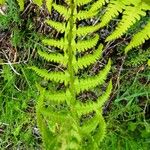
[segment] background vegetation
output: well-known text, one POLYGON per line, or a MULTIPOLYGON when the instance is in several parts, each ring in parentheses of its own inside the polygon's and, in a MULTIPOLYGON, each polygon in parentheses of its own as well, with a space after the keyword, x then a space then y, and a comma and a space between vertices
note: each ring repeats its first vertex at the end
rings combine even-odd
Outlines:
MULTIPOLYGON (((28 1, 25 4, 25 10, 21 12, 18 11, 19 7, 15 1, 7 0, 7 6, 5 5, 0 6, 0 106, 0 149, 4 150, 6 149, 10 150, 15 149, 40 149, 41 141, 39 132, 36 125, 35 110, 35 106, 38 93, 34 82, 40 82, 44 87, 48 86, 48 83, 40 78, 28 69, 28 66, 36 65, 37 66, 47 66, 46 62, 39 58, 36 51, 39 48, 45 47, 40 42, 43 36, 57 36, 54 30, 44 24, 43 23, 43 18, 49 15, 46 9, 39 9, 36 5, 32 4, 28 1)), ((110 57, 113 62, 111 77, 113 78, 113 90, 110 98, 104 108, 104 114, 107 124, 107 135, 101 146, 103 150, 150 150, 150 69, 147 64, 147 60, 150 55, 150 42, 148 39, 146 43, 128 53, 126 58, 124 54, 124 47, 129 42, 131 35, 139 29, 150 16, 150 12, 148 17, 144 17, 129 30, 124 37, 118 39, 109 44, 104 54, 104 58, 110 57)), ((110 25, 99 31, 102 41, 114 29, 115 21, 113 20, 110 25)), ((54 17, 59 20, 60 18, 57 13, 48 17, 54 17)), ((93 69, 97 69, 102 64, 98 62, 93 69)), ((118 21, 121 18, 117 18, 118 21)))

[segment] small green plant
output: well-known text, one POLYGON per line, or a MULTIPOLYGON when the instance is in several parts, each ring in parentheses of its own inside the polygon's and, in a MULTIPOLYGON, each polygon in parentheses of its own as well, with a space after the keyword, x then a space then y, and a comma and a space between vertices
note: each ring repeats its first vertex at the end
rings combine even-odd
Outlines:
POLYGON ((137 67, 142 65, 146 65, 148 59, 150 55, 150 49, 144 50, 140 49, 142 50, 138 50, 136 54, 135 51, 130 51, 132 52, 128 53, 128 58, 125 63, 126 67, 127 66, 137 67))
POLYGON ((53 8, 61 14, 65 18, 65 22, 57 22, 53 20, 46 20, 45 22, 56 30, 64 36, 59 39, 44 39, 43 42, 46 45, 53 47, 57 50, 55 53, 51 53, 44 51, 38 50, 39 55, 49 62, 57 63, 62 65, 62 69, 57 71, 49 71, 43 68, 31 67, 38 75, 49 81, 53 81, 53 84, 57 87, 62 86, 58 89, 54 87, 50 87, 46 89, 37 84, 40 94, 39 99, 37 103, 36 112, 38 124, 42 137, 44 145, 44 148, 48 150, 53 149, 99 149, 100 142, 102 141, 105 135, 106 126, 104 119, 102 115, 102 107, 105 102, 109 97, 112 87, 111 80, 106 88, 106 91, 102 91, 99 94, 95 89, 99 88, 104 85, 105 85, 106 79, 111 67, 111 61, 109 60, 105 67, 99 73, 92 76, 87 75, 84 77, 82 77, 81 72, 93 64, 102 57, 103 44, 98 44, 99 34, 93 33, 99 29, 99 23, 95 25, 87 26, 78 26, 77 23, 78 22, 95 16, 103 4, 103 2, 98 1, 93 3, 89 11, 83 10, 78 10, 77 8, 87 4, 90 0, 85 1, 83 0, 78 1, 72 0, 67 0, 65 4, 68 7, 54 3, 52 3, 53 8), (80 100, 79 95, 87 91, 91 91, 95 93, 97 98, 95 100, 90 97, 83 101, 80 100), (92 54, 88 54, 83 56, 81 54, 89 50, 90 49, 92 50, 92 54))

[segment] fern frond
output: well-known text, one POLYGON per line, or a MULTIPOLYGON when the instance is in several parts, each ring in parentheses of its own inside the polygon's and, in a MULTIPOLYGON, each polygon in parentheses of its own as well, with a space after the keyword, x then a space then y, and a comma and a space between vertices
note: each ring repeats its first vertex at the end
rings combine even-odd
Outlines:
MULTIPOLYGON (((112 83, 110 82, 106 89, 106 91, 101 93, 101 95, 96 101, 92 101, 84 104, 78 101, 77 98, 81 92, 95 89, 98 86, 102 86, 106 79, 111 67, 111 62, 110 60, 98 74, 84 78, 80 77, 80 71, 91 65, 101 58, 102 55, 103 45, 98 43, 99 39, 98 33, 93 36, 94 32, 100 28, 100 23, 95 24, 97 25, 83 26, 77 25, 78 21, 85 19, 88 19, 97 15, 99 10, 108 0, 99 0, 95 1, 91 0, 65 0, 64 6, 59 5, 55 3, 52 4, 53 8, 61 15, 65 18, 63 23, 55 21, 50 20, 46 20, 46 23, 57 30, 64 37, 59 40, 51 39, 44 39, 42 42, 47 45, 63 50, 63 54, 57 53, 53 53, 47 54, 49 52, 39 51, 39 55, 48 61, 58 63, 63 65, 65 70, 64 72, 50 72, 44 69, 39 69, 35 67, 31 67, 37 74, 45 79, 58 83, 64 83, 60 90, 56 92, 50 90, 49 92, 45 88, 44 92, 40 92, 40 94, 43 94, 43 103, 39 104, 42 106, 37 109, 38 113, 38 121, 42 117, 52 136, 57 137, 52 142, 47 139, 45 143, 45 147, 49 149, 53 147, 55 149, 83 149, 84 140, 89 136, 92 141, 88 141, 86 146, 90 143, 94 145, 93 149, 94 148, 99 146, 99 142, 96 138, 102 139, 105 133, 105 129, 104 118, 101 119, 102 115, 102 107, 105 102, 109 97, 112 87, 112 83), (93 53, 82 56, 82 52, 85 52, 90 49, 93 49, 93 53), (90 7, 85 10, 78 10, 84 8, 84 4, 90 7), (86 122, 82 117, 83 115, 87 115, 86 122), (97 131, 102 135, 97 135, 97 131), (90 115, 91 112, 95 112, 90 115), (97 48, 98 44, 100 46, 97 48)), ((46 132, 42 131, 44 132, 43 138, 47 138, 49 136, 45 136, 46 132)))
POLYGON ((44 39, 42 40, 43 44, 56 47, 60 49, 65 50, 66 48, 67 43, 65 42, 63 38, 59 40, 51 39, 44 39))
POLYGON ((93 136, 94 141, 93 141, 96 145, 97 143, 98 148, 100 144, 100 143, 104 138, 106 134, 106 124, 101 112, 99 112, 101 111, 97 112, 97 114, 99 118, 99 126, 96 132, 93 136))
POLYGON ((21 11, 25 10, 24 9, 24 0, 17 0, 19 6, 21 11))
POLYGON ((46 23, 50 26, 57 30, 58 32, 63 33, 64 33, 65 29, 65 23, 58 22, 50 20, 45 20, 45 24, 46 23))
POLYGON ((107 77, 108 72, 109 73, 111 66, 111 61, 109 60, 107 64, 103 70, 102 71, 101 70, 99 74, 93 77, 88 77, 85 79, 79 79, 81 80, 76 79, 75 82, 76 92, 78 93, 83 92, 83 91, 92 89, 99 85, 103 84, 107 77))
POLYGON ((57 53, 59 54, 51 53, 49 54, 40 50, 38 50, 38 54, 46 60, 52 62, 59 63, 63 65, 64 66, 66 66, 67 62, 67 58, 64 57, 66 56, 62 56, 64 55, 57 53))
POLYGON ((99 9, 107 3, 110 1, 108 0, 98 0, 92 4, 90 10, 88 11, 95 11, 99 9))
MULTIPOLYGON (((67 112, 63 112, 59 111, 55 112, 55 111, 49 108, 42 108, 41 111, 41 116, 43 116, 43 121, 47 122, 46 125, 47 123, 47 127, 52 134, 55 135, 56 129, 57 131, 58 126, 63 127, 65 123, 67 120, 67 112), (52 115, 49 115, 50 114, 52 115)), ((60 132, 59 130, 58 132, 60 132)), ((51 144, 51 141, 50 142, 51 144)))
POLYGON ((53 0, 46 0, 46 6, 49 12, 50 14, 51 12, 53 0))
POLYGON ((46 101, 51 103, 51 104, 55 103, 53 104, 60 104, 65 103, 67 98, 66 95, 67 95, 65 91, 53 92, 49 91, 42 87, 38 84, 36 85, 38 89, 39 93, 40 91, 40 96, 42 93, 43 97, 43 100, 47 100, 46 101), (44 95, 43 93, 44 90, 44 95))
POLYGON ((79 58, 78 58, 77 62, 74 63, 74 66, 75 70, 82 69, 87 67, 92 64, 94 64, 100 57, 101 59, 103 46, 102 44, 97 48, 99 49, 95 50, 96 51, 92 53, 94 54, 89 54, 83 57, 79 58))
POLYGON ((65 103, 66 101, 66 92, 52 92, 54 93, 46 91, 45 94, 45 98, 48 102, 58 104, 65 103))
POLYGON ((70 10, 65 7, 61 5, 55 4, 54 2, 53 7, 54 9, 67 20, 68 20, 68 19, 70 15, 70 10))
POLYGON ((110 41, 120 37, 121 36, 137 21, 140 20, 141 16, 145 16, 146 14, 141 8, 139 5, 135 7, 128 6, 124 12, 123 14, 123 18, 116 29, 111 35, 106 38, 106 41, 110 41))
POLYGON ((96 46, 97 43, 99 39, 99 35, 97 33, 94 38, 91 38, 87 40, 78 41, 75 46, 76 50, 79 52, 83 52, 96 46))
MULTIPOLYGON (((91 5, 89 10, 80 10, 76 17, 79 21, 80 20, 91 18, 97 15, 98 14, 98 10, 107 2, 109 1, 107 0, 99 0, 97 1, 92 4, 91 5)), ((85 1, 83 0, 83 3, 82 1, 78 1, 77 3, 81 3, 81 5, 87 4, 88 3, 92 1, 90 0, 91 1, 87 2, 89 0, 85 1)))
POLYGON ((112 87, 112 81, 110 81, 105 92, 98 98, 96 102, 88 102, 84 104, 85 103, 78 102, 75 107, 75 108, 77 112, 79 117, 82 115, 91 113, 91 112, 95 111, 95 112, 101 108, 108 99, 111 93, 112 87))
POLYGON ((100 27, 100 23, 97 24, 92 26, 89 26, 79 27, 76 32, 77 36, 80 36, 78 37, 83 36, 84 36, 91 33, 96 32, 100 27))
POLYGON ((111 20, 119 15, 119 13, 121 13, 125 7, 125 5, 122 1, 118 1, 114 0, 114 1, 111 2, 110 0, 110 4, 109 2, 106 12, 102 17, 101 21, 100 25, 101 23, 101 27, 103 27, 108 24, 111 20))
MULTIPOLYGON (((82 139, 80 134, 79 133, 79 127, 77 122, 76 124, 75 120, 72 125, 73 129, 72 128, 73 133, 72 131, 73 138, 74 136, 78 141, 80 143, 82 139)), ((73 147, 72 146, 72 148, 73 148, 73 147)))
POLYGON ((69 76, 67 72, 63 73, 65 72, 49 72, 45 69, 40 69, 34 66, 29 68, 30 69, 31 69, 37 73, 38 75, 42 77, 46 80, 55 81, 53 82, 61 83, 65 83, 65 85, 67 85, 69 78, 68 80, 69 76))
POLYGON ((32 1, 40 7, 42 6, 43 0, 34 0, 32 1))
POLYGON ((67 112, 60 112, 58 111, 56 112, 49 108, 41 108, 41 115, 43 115, 46 121, 47 120, 51 120, 48 122, 51 122, 56 125, 56 123, 63 123, 66 119, 67 121, 67 112), (50 114, 52 115, 49 115, 50 114))
POLYGON ((73 118, 70 117, 70 121, 69 122, 65 122, 65 128, 68 127, 65 131, 65 134, 62 136, 61 134, 60 137, 61 141, 65 141, 63 140, 66 139, 65 142, 66 140, 65 145, 63 142, 61 147, 60 149, 76 150, 79 150, 81 147, 79 143, 80 143, 82 142, 82 138, 79 131, 78 125, 73 118))
POLYGON ((76 18, 79 20, 88 19, 93 17, 97 15, 98 11, 89 11, 85 10, 83 11, 79 11, 79 13, 77 13, 76 18))
POLYGON ((91 0, 77 0, 76 3, 78 6, 81 6, 89 3, 93 1, 91 0))
POLYGON ((90 133, 96 129, 99 123, 99 120, 97 115, 94 116, 94 117, 89 120, 85 122, 84 123, 81 127, 80 129, 82 134, 85 136, 85 135, 89 135, 90 133))
POLYGON ((100 111, 97 111, 94 117, 88 121, 86 123, 81 129, 81 131, 86 137, 90 135, 91 132, 95 133, 93 134, 95 135, 91 136, 91 140, 92 139, 89 144, 91 145, 89 146, 93 149, 99 149, 100 142, 102 141, 105 136, 106 132, 106 124, 104 119, 102 115, 102 110, 98 110, 100 111))
POLYGON ((131 41, 127 47, 125 49, 125 53, 126 53, 133 48, 138 46, 145 42, 146 40, 150 39, 150 20, 148 23, 141 31, 134 35, 131 41))
POLYGON ((51 141, 54 140, 54 135, 53 137, 52 134, 48 129, 46 123, 45 125, 45 120, 44 120, 42 115, 41 114, 41 109, 43 106, 43 102, 44 90, 40 90, 40 94, 41 93, 38 99, 37 106, 36 104, 36 109, 37 123, 40 131, 43 138, 47 140, 42 141, 45 142, 42 144, 47 145, 47 143, 49 143, 48 141, 50 140, 51 142, 49 145, 49 147, 51 147, 50 144, 51 146, 53 142, 51 141), (52 136, 53 138, 51 138, 52 136))
POLYGON ((112 89, 112 80, 110 80, 110 81, 105 92, 98 98, 97 102, 99 107, 102 107, 109 97, 111 93, 112 89))

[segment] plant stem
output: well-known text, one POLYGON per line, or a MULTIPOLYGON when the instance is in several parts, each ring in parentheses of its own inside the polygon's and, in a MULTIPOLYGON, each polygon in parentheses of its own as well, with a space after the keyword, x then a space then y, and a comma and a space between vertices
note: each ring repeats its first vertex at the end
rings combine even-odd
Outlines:
POLYGON ((74 40, 73 37, 74 39, 73 34, 73 29, 75 20, 74 19, 74 15, 75 5, 74 0, 70 0, 70 4, 71 14, 68 22, 69 24, 69 31, 67 36, 68 44, 68 52, 67 50, 68 54, 68 70, 70 77, 70 83, 69 88, 71 95, 72 99, 71 97, 71 105, 74 105, 76 100, 76 96, 75 89, 74 85, 75 75, 73 67, 73 62, 72 64, 73 60, 74 52, 73 53, 72 41, 74 40))

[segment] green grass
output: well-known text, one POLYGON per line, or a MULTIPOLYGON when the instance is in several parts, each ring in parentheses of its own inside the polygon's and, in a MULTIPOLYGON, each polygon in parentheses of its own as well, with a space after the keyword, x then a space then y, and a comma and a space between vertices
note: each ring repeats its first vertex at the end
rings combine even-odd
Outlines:
POLYGON ((106 118, 108 127, 108 133, 106 138, 102 145, 102 149, 107 150, 149 150, 150 146, 150 116, 149 118, 150 110, 150 85, 149 81, 150 81, 149 69, 146 69, 148 70, 137 72, 138 73, 133 72, 133 70, 128 71, 125 75, 123 72, 124 78, 122 75, 120 86, 117 92, 117 95, 113 102, 110 110, 107 114, 106 118))
POLYGON ((37 147, 38 149, 38 143, 37 145, 38 137, 33 133, 36 129, 35 106, 37 94, 38 94, 35 85, 35 80, 39 81, 38 80, 38 79, 34 74, 32 75, 29 70, 25 69, 27 67, 25 66, 20 66, 20 65, 15 67, 20 74, 19 76, 14 74, 10 67, 8 65, 4 65, 3 67, 3 71, 1 74, 1 78, 3 82, 1 82, 0 99, 1 108, 0 113, 0 127, 1 131, 0 136, 0 148, 3 149, 7 149, 7 147, 11 149, 21 148, 28 149, 33 149, 37 147))
MULTIPOLYGON (((35 106, 37 99, 38 92, 35 85, 35 81, 39 82, 39 78, 28 69, 27 68, 35 62, 33 60, 31 63, 31 57, 33 57, 34 53, 36 54, 35 48, 37 48, 37 43, 39 39, 38 34, 34 31, 36 30, 33 22, 30 16, 27 21, 21 18, 21 14, 18 6, 15 2, 11 0, 7 0, 8 8, 4 15, 0 15, 0 32, 4 33, 8 37, 3 39, 2 43, 3 47, 0 50, 0 82, 0 126, 0 149, 4 150, 7 149, 13 150, 20 149, 40 149, 40 145, 41 141, 39 136, 40 136, 36 125, 35 106), (8 64, 5 54, 11 62, 15 58, 11 54, 9 57, 8 49, 10 53, 12 49, 16 49, 17 54, 17 58, 15 64, 8 64)), ((34 60, 37 61, 38 57, 34 60)))
POLYGON ((3 30, 7 29, 11 27, 12 28, 15 26, 13 25, 18 25, 18 27, 21 23, 20 17, 20 13, 16 3, 15 2, 11 0, 7 0, 7 4, 9 5, 6 6, 6 10, 4 12, 5 15, 2 15, 0 12, 0 29, 4 29, 3 30))

